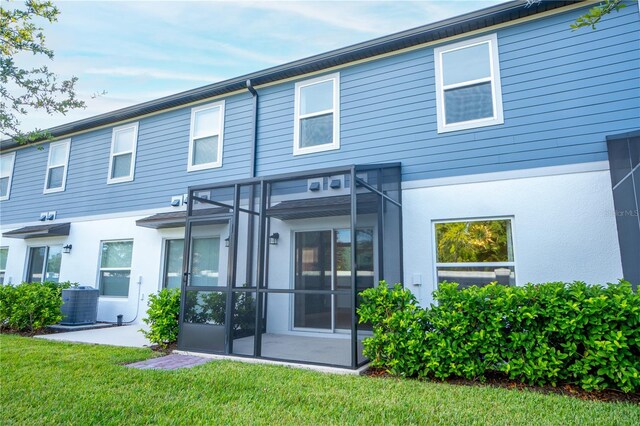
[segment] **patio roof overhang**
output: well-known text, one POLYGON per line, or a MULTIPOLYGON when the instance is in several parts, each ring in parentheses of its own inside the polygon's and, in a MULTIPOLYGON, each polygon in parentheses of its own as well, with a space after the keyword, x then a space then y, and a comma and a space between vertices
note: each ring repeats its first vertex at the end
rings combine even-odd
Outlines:
POLYGON ((70 223, 59 223, 57 224, 45 224, 25 227, 3 233, 2 236, 9 238, 27 239, 45 237, 68 236, 70 229, 70 223))
MULTIPOLYGON (((313 218, 336 216, 347 216, 351 214, 351 195, 345 195, 343 196, 322 197, 314 198, 306 198, 293 200, 283 201, 271 207, 266 210, 267 215, 282 220, 289 220, 313 218)), ((361 194, 358 203, 358 210, 360 214, 371 213, 377 212, 377 197, 373 194, 361 194)))
MULTIPOLYGON (((160 213, 137 220, 135 225, 153 229, 158 229, 177 228, 184 227, 186 223, 187 211, 182 211, 168 212, 160 213)), ((209 224, 227 224, 231 218, 231 214, 229 209, 221 208, 213 208, 209 209, 195 210, 192 216, 207 216, 208 218, 206 222, 209 224)))

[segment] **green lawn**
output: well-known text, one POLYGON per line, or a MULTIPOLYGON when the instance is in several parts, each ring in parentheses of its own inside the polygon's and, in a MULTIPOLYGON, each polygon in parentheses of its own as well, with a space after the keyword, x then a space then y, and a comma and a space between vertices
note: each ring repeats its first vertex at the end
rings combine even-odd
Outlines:
POLYGON ((218 360, 196 368, 173 371, 130 370, 120 364, 146 359, 155 355, 149 350, 50 342, 37 339, 0 335, 1 408, 0 424, 85 424, 90 425, 125 424, 367 424, 489 424, 636 425, 640 424, 640 405, 588 402, 568 397, 485 387, 468 387, 408 380, 330 375, 275 366, 263 366, 218 360))

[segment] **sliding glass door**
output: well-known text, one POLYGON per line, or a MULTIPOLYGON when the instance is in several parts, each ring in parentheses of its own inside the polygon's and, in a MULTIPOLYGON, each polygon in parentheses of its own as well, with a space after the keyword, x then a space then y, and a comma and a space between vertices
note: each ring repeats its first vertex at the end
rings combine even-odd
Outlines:
MULTIPOLYGON (((351 305, 351 234, 349 229, 337 229, 335 230, 305 231, 295 233, 294 268, 294 289, 326 293, 295 293, 294 300, 293 329, 304 329, 333 332, 351 329, 352 312, 351 305)), ((369 277, 357 277, 358 290, 373 286, 373 229, 359 229, 357 233, 357 249, 356 256, 360 271, 370 271, 369 277)))

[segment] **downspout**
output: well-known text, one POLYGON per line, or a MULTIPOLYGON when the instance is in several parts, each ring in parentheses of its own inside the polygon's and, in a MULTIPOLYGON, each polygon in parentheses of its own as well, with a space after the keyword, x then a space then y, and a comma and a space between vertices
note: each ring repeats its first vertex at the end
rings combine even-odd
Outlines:
MULTIPOLYGON (((253 110, 253 114, 251 134, 251 144, 252 142, 250 165, 250 178, 256 177, 257 130, 258 108, 258 94, 249 78, 246 82, 247 89, 252 94, 253 110)), ((253 278, 253 263, 254 257, 253 253, 254 239, 254 215, 249 213, 248 223, 246 277, 246 282, 249 287, 252 282, 253 278)), ((249 189, 249 202, 250 210, 255 209, 255 200, 254 185, 251 185, 249 189)))

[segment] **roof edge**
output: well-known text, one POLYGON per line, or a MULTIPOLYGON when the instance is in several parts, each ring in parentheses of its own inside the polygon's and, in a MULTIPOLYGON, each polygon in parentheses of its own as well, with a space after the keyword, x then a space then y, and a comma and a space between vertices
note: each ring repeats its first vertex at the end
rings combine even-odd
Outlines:
MULTIPOLYGON (((240 76, 109 112, 46 129, 54 138, 136 118, 142 116, 246 89, 246 81, 251 80, 254 86, 258 86, 303 75, 400 50, 410 47, 443 39, 541 13, 580 3, 586 3, 588 0, 542 1, 527 7, 527 0, 515 0, 500 4, 370 40, 240 76)), ((16 148, 21 145, 11 138, 0 141, 0 151, 16 148)), ((47 141, 43 139, 24 146, 47 141)))

